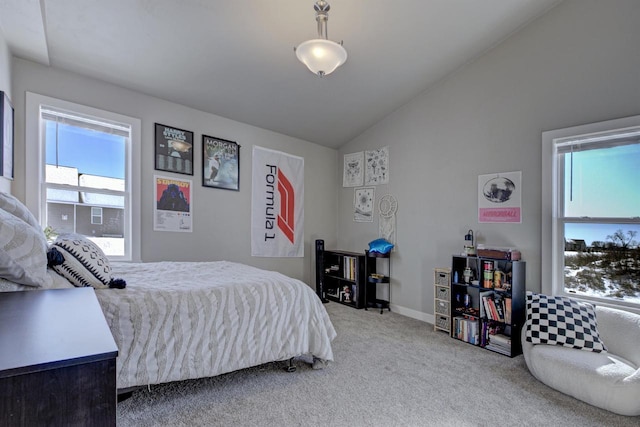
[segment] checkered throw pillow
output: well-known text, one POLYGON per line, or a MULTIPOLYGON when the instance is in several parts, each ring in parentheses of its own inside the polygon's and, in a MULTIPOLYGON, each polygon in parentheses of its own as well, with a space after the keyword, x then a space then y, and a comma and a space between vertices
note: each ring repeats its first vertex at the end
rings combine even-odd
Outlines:
POLYGON ((570 298, 558 296, 549 296, 527 292, 527 307, 526 340, 534 344, 546 344, 557 345, 596 352, 606 351, 606 347, 599 337, 594 306, 588 303, 578 301, 570 298))

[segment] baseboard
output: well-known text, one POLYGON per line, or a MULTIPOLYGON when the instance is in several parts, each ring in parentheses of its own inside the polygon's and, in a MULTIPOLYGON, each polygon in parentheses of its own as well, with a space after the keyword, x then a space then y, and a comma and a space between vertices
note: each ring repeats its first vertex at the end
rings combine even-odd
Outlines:
POLYGON ((435 316, 431 314, 425 313, 415 310, 393 304, 391 304, 391 310, 396 313, 418 320, 434 325, 435 321, 435 316))

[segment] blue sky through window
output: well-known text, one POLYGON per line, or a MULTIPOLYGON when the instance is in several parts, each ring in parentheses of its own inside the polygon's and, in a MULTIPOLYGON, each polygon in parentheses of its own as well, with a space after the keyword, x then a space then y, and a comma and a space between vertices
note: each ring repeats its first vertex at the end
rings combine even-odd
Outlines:
POLYGON ((76 167, 80 173, 121 179, 125 179, 125 137, 64 124, 58 124, 57 161, 56 160, 56 122, 46 120, 46 164, 70 167, 76 167))
MULTIPOLYGON (((564 172, 565 217, 610 217, 625 218, 640 217, 640 143, 620 146, 580 151, 565 154, 564 172)), ((607 236, 621 230, 626 234, 628 230, 637 231, 636 242, 640 242, 640 224, 600 224, 566 223, 564 236, 568 239, 584 239, 587 245, 591 245, 593 241, 607 242, 607 236)))

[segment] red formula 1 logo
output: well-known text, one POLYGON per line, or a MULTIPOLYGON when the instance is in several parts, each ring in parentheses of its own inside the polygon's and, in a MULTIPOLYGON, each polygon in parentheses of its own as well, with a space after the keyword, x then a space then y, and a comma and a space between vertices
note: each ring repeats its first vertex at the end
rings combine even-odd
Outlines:
POLYGON ((294 233, 295 227, 294 223, 295 215, 295 196, 294 189, 289 179, 278 169, 277 178, 278 176, 278 191, 280 195, 280 211, 278 215, 277 222, 278 227, 292 244, 294 243, 294 233))

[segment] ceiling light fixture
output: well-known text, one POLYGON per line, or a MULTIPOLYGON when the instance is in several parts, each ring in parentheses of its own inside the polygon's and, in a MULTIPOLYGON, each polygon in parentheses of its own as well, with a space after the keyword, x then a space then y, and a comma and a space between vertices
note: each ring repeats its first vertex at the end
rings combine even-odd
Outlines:
POLYGON ((342 45, 342 41, 339 43, 334 42, 327 39, 327 30, 328 12, 331 6, 324 0, 317 0, 314 6, 316 13, 316 17, 318 33, 318 38, 305 41, 298 46, 294 48, 297 58, 308 67, 310 71, 322 77, 331 73, 346 61, 347 57, 347 53, 342 45))

